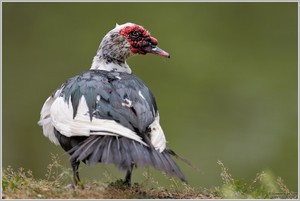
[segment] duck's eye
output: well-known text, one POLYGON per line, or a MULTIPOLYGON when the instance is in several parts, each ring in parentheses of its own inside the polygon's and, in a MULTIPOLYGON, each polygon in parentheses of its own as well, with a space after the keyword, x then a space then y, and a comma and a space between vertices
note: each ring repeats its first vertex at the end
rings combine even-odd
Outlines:
POLYGON ((133 31, 129 33, 130 37, 135 38, 139 37, 140 35, 141 37, 141 32, 137 31, 133 31))

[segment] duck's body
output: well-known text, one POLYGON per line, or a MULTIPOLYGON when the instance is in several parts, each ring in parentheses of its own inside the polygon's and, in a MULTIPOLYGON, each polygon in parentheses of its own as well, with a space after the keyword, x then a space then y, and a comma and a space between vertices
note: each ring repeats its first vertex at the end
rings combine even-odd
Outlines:
POLYGON ((102 163, 112 163, 126 172, 125 182, 130 183, 133 166, 152 166, 170 176, 176 176, 185 182, 185 178, 176 164, 169 155, 174 155, 173 151, 166 147, 166 139, 159 122, 159 115, 154 96, 146 85, 139 78, 132 74, 126 60, 130 55, 152 53, 167 57, 170 57, 167 53, 157 47, 157 40, 151 36, 142 26, 128 23, 117 27, 108 33, 104 38, 93 61, 91 69, 68 80, 47 99, 42 109, 39 123, 43 128, 44 133, 51 141, 60 146, 71 155, 70 159, 74 174, 75 184, 79 180, 78 169, 80 160, 89 164, 102 163))

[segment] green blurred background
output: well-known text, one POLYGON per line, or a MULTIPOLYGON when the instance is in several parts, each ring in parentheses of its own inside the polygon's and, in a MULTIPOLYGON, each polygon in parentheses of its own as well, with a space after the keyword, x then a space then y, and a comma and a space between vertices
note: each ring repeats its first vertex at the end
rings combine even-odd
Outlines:
MULTIPOLYGON (((153 55, 139 56, 129 59, 128 63, 136 74, 145 81, 155 94, 160 112, 162 125, 168 140, 168 146, 189 160, 201 170, 199 172, 178 161, 191 185, 207 187, 221 185, 220 170, 216 160, 220 160, 228 167, 234 178, 244 178, 247 182, 262 170, 271 170, 275 176, 281 176, 292 190, 297 191, 298 137, 297 105, 298 91, 297 87, 298 53, 298 10, 297 3, 125 3, 12 3, 4 2, 3 7, 3 124, 2 132, 3 167, 10 165, 15 168, 22 167, 32 170, 35 176, 43 179, 47 166, 51 161, 50 153, 57 153, 61 156, 64 166, 69 166, 67 155, 43 136, 42 130, 37 124, 41 107, 48 96, 67 79, 89 68, 102 37, 118 23, 132 22, 145 26, 159 41, 159 46, 171 54, 171 60, 153 55)), ((81 179, 99 179, 103 177, 102 171, 109 169, 116 178, 124 177, 116 168, 99 164, 93 167, 81 166, 81 179)), ((161 184, 168 184, 168 180, 154 169, 149 170, 161 184)), ((144 169, 138 169, 133 176, 134 182, 142 181, 144 169)))

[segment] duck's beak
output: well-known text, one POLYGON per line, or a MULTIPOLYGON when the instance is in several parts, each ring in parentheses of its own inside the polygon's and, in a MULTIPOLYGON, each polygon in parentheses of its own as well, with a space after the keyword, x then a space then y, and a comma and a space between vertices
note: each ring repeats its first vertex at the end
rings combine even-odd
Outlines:
POLYGON ((143 48, 145 52, 154 54, 168 58, 170 58, 170 54, 156 46, 148 46, 144 48, 143 48))
POLYGON ((147 46, 144 47, 144 50, 148 53, 150 53, 165 57, 170 58, 170 54, 165 51, 161 49, 157 46, 158 42, 159 41, 155 38, 151 36, 148 39, 149 42, 147 46))

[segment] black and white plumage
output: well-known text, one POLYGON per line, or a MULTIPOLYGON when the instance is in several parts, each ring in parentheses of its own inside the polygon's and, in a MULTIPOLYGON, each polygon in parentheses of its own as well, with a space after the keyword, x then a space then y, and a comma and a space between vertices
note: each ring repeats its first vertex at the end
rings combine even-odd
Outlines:
POLYGON ((42 109, 39 123, 43 128, 44 135, 71 155, 70 159, 73 170, 75 185, 79 180, 78 168, 81 161, 90 164, 94 164, 100 162, 106 164, 110 163, 114 164, 120 169, 126 171, 125 183, 130 184, 133 166, 141 167, 152 166, 170 176, 175 176, 184 182, 186 181, 181 171, 170 156, 178 156, 166 146, 166 139, 159 122, 159 114, 153 94, 143 81, 131 73, 131 68, 126 64, 126 59, 135 54, 142 54, 151 53, 166 57, 170 57, 168 53, 157 47, 157 40, 151 36, 149 32, 141 26, 131 23, 127 23, 122 25, 118 25, 104 37, 94 58, 91 69, 69 79, 46 100, 42 109))

